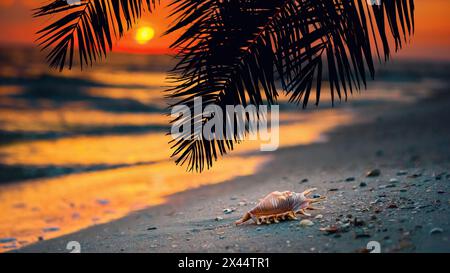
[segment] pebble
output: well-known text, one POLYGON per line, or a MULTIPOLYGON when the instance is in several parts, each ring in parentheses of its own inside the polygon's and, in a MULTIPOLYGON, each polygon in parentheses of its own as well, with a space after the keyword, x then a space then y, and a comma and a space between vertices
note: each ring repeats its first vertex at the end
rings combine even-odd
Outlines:
POLYGON ((328 226, 324 228, 320 228, 320 231, 323 231, 327 233, 328 234, 334 234, 338 232, 340 230, 336 227, 338 226, 331 225, 333 226, 328 226))
POLYGON ((365 222, 364 221, 359 219, 355 217, 354 221, 353 222, 354 226, 364 226, 365 224, 365 222))
POLYGON ((404 170, 401 170, 397 172, 396 175, 398 176, 402 176, 407 174, 408 172, 404 170))
POLYGON ((156 230, 158 228, 156 227, 152 226, 154 227, 148 227, 147 229, 148 231, 152 230, 156 230))
MULTIPOLYGON (((319 194, 314 194, 310 197, 315 198, 319 198, 322 196, 319 194)), ((449 201, 450 201, 450 200, 449 199, 449 201)))
POLYGON ((395 203, 391 203, 386 207, 390 209, 398 208, 398 207, 395 203))
POLYGON ((367 185, 367 183, 363 181, 364 182, 360 182, 359 186, 362 187, 366 187, 367 185))
POLYGON ((372 170, 368 172, 367 172, 366 176, 369 177, 378 177, 381 173, 382 172, 378 169, 374 169, 372 170))
POLYGON ((311 220, 305 219, 304 219, 300 221, 299 225, 303 227, 313 226, 314 224, 311 220))
POLYGON ((430 235, 439 234, 444 232, 445 231, 441 228, 434 228, 430 230, 430 235))
POLYGON ((227 208, 223 209, 223 211, 224 214, 229 214, 233 212, 235 210, 232 208, 227 208))
POLYGON ((314 218, 317 219, 322 219, 323 217, 323 215, 321 214, 316 215, 314 218))
POLYGON ((355 181, 355 177, 349 177, 345 179, 346 182, 350 182, 355 181))
POLYGON ((407 177, 410 178, 417 178, 422 176, 422 174, 420 173, 417 173, 413 174, 407 177))
POLYGON ((309 180, 306 178, 305 178, 301 180, 300 183, 307 183, 309 180))
POLYGON ((389 183, 398 183, 399 181, 399 180, 395 178, 391 178, 389 181, 389 183))
POLYGON ((237 204, 240 206, 245 206, 248 204, 246 202, 242 201, 237 204))
POLYGON ((215 221, 219 221, 223 220, 223 218, 219 216, 218 215, 215 219, 215 221))
POLYGON ((327 191, 334 192, 340 190, 337 188, 332 188, 327 191))

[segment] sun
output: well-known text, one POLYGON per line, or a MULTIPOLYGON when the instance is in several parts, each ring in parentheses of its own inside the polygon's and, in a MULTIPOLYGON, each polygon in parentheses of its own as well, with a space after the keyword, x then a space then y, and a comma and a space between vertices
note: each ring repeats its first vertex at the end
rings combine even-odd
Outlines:
POLYGON ((155 30, 151 27, 141 27, 137 29, 137 30, 135 38, 137 43, 143 45, 141 44, 145 44, 153 38, 155 34, 155 30))

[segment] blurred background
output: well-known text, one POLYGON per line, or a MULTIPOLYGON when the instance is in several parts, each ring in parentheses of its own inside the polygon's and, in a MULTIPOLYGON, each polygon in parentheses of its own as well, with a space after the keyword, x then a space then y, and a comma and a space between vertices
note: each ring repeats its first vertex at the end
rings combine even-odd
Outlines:
MULTIPOLYGON (((45 53, 40 52, 34 44, 35 32, 47 24, 49 19, 33 19, 30 10, 48 2, 37 0, 0 0, 0 140, 0 252, 82 229, 91 225, 110 221, 142 208, 163 203, 168 195, 198 186, 223 182, 237 176, 250 175, 271 158, 271 154, 258 152, 259 142, 247 142, 237 147, 237 151, 217 162, 213 169, 200 175, 186 172, 184 167, 176 166, 170 158, 170 136, 166 135, 169 125, 164 94, 166 72, 174 64, 169 46, 174 37, 161 35, 170 23, 168 8, 160 7, 155 14, 146 14, 137 26, 115 45, 114 52, 104 61, 81 72, 77 67, 70 71, 59 72, 48 69, 45 60, 45 53)), ((357 114, 383 103, 411 103, 430 94, 431 90, 448 86, 450 69, 450 21, 448 16, 450 0, 416 0, 416 32, 410 43, 388 65, 380 64, 377 69, 376 81, 369 84, 368 90, 352 96, 347 103, 338 104, 333 110, 326 96, 319 108, 311 107, 304 111, 286 103, 286 98, 281 98, 281 146, 305 145, 326 140, 326 133, 336 127, 365 120, 364 116, 357 114)))

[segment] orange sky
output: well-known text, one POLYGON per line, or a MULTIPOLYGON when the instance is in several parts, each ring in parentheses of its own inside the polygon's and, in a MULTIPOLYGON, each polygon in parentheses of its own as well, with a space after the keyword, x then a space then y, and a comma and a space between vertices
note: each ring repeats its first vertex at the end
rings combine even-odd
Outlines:
MULTIPOLYGON (((416 31, 411 44, 406 47, 398 56, 404 58, 426 58, 450 60, 450 0, 415 0, 416 6, 416 31)), ((0 44, 32 44, 34 39, 36 38, 35 31, 48 23, 47 19, 32 19, 30 9, 37 7, 44 3, 48 3, 48 0, 0 0, 0 24, 3 28, 0 32, 0 44)), ((158 54, 168 52, 168 46, 173 39, 175 35, 162 37, 161 35, 171 21, 167 19, 168 9, 163 7, 158 7, 154 14, 145 14, 138 26, 149 26, 155 29, 155 38, 143 45, 139 45, 135 40, 135 29, 131 30, 122 40, 117 43, 114 50, 118 51, 150 53, 158 54)), ((162 0, 161 3, 166 3, 170 0, 162 0)))

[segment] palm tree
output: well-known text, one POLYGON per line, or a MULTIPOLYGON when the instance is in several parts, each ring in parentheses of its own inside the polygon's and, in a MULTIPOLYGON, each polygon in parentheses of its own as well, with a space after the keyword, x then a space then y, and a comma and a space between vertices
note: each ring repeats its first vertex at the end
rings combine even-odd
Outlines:
MULTIPOLYGON (((171 47, 177 50, 178 62, 168 75, 173 87, 168 90, 168 97, 175 101, 170 107, 182 104, 194 108, 194 97, 201 96, 204 106, 213 103, 225 109, 225 105, 270 105, 276 103, 279 92, 277 86, 278 81, 290 101, 306 107, 311 96, 315 95, 315 104, 319 103, 323 78, 328 78, 332 100, 346 98, 348 93, 366 86, 367 77, 373 78, 375 73, 373 51, 380 62, 390 58, 392 44, 397 52, 414 31, 414 0, 383 0, 379 2, 366 0, 171 0, 174 22, 166 34, 179 30, 183 32, 171 47)), ((35 16, 62 15, 58 20, 41 30, 39 39, 43 48, 52 47, 47 59, 51 66, 63 69, 66 65, 71 68, 76 42, 81 63, 92 65, 92 61, 103 57, 112 47, 112 37, 120 38, 126 29, 131 28, 145 10, 152 11, 156 2, 148 0, 83 0, 80 5, 69 6, 64 0, 57 0, 36 10, 35 16)), ((239 140, 236 135, 232 140, 215 140, 178 138, 172 142, 177 164, 187 164, 188 170, 201 171, 212 166, 218 156, 228 153, 239 140)), ((204 118, 199 122, 206 123, 209 118, 204 118)), ((190 122, 194 127, 194 116, 190 122)))

